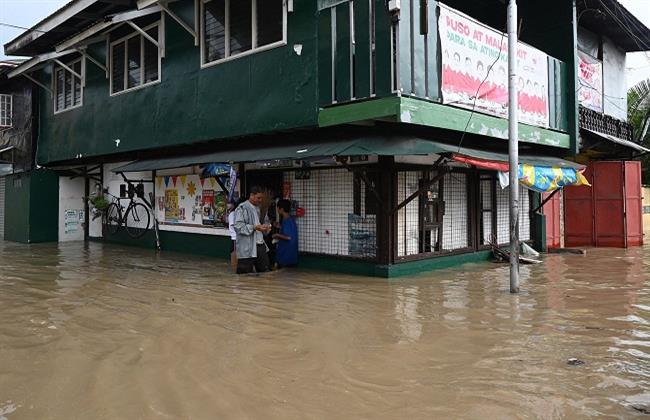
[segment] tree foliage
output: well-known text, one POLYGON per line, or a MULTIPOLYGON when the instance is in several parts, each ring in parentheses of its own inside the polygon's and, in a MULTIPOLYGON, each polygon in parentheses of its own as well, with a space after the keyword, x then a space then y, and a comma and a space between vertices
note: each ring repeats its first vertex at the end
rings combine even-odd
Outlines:
MULTIPOLYGON (((628 92, 628 121, 634 128, 634 140, 646 147, 650 148, 650 79, 647 79, 630 88, 628 92)), ((650 184, 650 155, 646 155, 641 158, 643 169, 643 184, 650 184)))

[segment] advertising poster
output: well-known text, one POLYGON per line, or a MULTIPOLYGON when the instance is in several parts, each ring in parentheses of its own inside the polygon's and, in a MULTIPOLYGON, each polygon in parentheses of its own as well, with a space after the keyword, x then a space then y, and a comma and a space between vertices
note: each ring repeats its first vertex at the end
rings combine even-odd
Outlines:
POLYGON ((224 191, 216 191, 214 197, 214 225, 222 227, 227 226, 227 205, 228 197, 224 191))
POLYGON ((285 181, 282 186, 282 197, 285 199, 290 199, 292 194, 292 186, 291 182, 285 181))
POLYGON ((227 210, 228 196, 213 178, 201 178, 199 174, 188 174, 185 175, 157 177, 156 182, 156 209, 158 220, 162 224, 192 227, 227 227, 227 210))
POLYGON ((174 223, 178 222, 179 216, 179 199, 178 190, 174 189, 167 189, 165 192, 165 221, 174 223))
POLYGON ((81 217, 79 216, 83 216, 83 211, 74 209, 66 209, 64 213, 64 230, 65 234, 75 233, 79 230, 81 217))
MULTIPOLYGON (((440 4, 439 28, 442 53, 442 85, 443 103, 471 109, 501 117, 508 117, 508 65, 507 36, 474 20, 463 14, 440 4)), ((545 127, 549 127, 548 59, 545 53, 519 42, 517 56, 519 77, 517 82, 519 106, 519 122, 545 127)))
POLYGON ((350 256, 374 257, 376 254, 375 243, 376 245, 376 220, 375 216, 369 216, 365 218, 349 212, 348 217, 348 252, 350 256))
POLYGON ((203 190, 202 211, 202 225, 215 225, 215 208, 214 204, 215 192, 214 190, 203 190))
POLYGON ((600 61, 581 51, 578 51, 579 67, 578 77, 579 85, 579 103, 584 106, 597 112, 603 112, 603 65, 600 61))

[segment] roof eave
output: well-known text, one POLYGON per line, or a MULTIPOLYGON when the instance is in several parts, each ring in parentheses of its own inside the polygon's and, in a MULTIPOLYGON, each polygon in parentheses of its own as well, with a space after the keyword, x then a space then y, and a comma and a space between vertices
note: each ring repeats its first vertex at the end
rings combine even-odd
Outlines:
POLYGON ((35 25, 30 29, 4 45, 5 55, 32 55, 25 52, 25 48, 33 42, 48 32, 52 30, 88 7, 96 3, 101 0, 73 0, 46 18, 35 25))

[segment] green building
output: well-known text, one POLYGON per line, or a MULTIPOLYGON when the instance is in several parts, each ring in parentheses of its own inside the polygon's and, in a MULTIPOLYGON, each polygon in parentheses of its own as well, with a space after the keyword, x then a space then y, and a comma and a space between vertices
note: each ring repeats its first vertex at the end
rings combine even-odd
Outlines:
MULTIPOLYGON (((507 159, 507 48, 505 3, 497 0, 472 1, 298 0, 125 1, 75 0, 5 46, 6 53, 33 57, 12 71, 9 77, 28 77, 41 88, 37 164, 59 173, 58 240, 99 240, 132 244, 227 258, 230 236, 224 222, 225 202, 232 188, 242 197, 252 185, 265 185, 277 195, 292 199, 300 232, 301 265, 368 275, 396 276, 488 257, 490 241, 508 244, 508 189, 500 188, 497 171, 507 159), (124 197, 129 185, 140 186, 152 208, 147 218, 131 221, 131 228, 147 228, 149 217, 159 220, 159 236, 150 228, 136 239, 93 216, 84 197, 106 190, 105 197, 124 197), (206 164, 226 164, 238 171, 238 183, 230 185, 227 178, 202 176, 206 164)), ((577 16, 581 15, 573 1, 555 0, 520 4, 519 92, 521 162, 539 166, 574 167, 570 161, 580 150, 577 16)), ((545 248, 545 217, 537 211, 540 195, 522 189, 520 208, 520 238, 545 248)), ((630 19, 634 18, 614 0, 607 2, 630 19)), ((632 37, 624 32, 615 41, 632 37)))

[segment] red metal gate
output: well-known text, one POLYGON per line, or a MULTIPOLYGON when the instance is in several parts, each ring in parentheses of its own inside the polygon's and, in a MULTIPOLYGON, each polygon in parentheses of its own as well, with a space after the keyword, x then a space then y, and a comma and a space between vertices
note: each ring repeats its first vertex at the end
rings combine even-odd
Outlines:
MULTIPOLYGON (((564 228, 565 236, 565 246, 569 247, 582 246, 594 246, 593 205, 592 188, 585 186, 572 186, 564 188, 564 208, 565 224, 564 228)), ((589 183, 593 185, 592 172, 592 168, 588 166, 584 174, 589 183)))
POLYGON ((565 187, 565 246, 575 246, 621 247, 638 246, 643 245, 642 217, 641 172, 640 162, 630 161, 603 161, 590 163, 585 175, 593 187, 565 187))
POLYGON ((625 163, 625 218, 626 228, 627 246, 641 246, 643 243, 643 229, 642 220, 643 214, 642 210, 643 206, 643 200, 641 186, 641 162, 637 161, 629 161, 625 163))
MULTIPOLYGON (((546 223, 546 240, 547 248, 561 248, 561 231, 560 227, 561 221, 561 208, 560 203, 561 197, 559 193, 556 193, 543 207, 543 214, 545 215, 546 223)), ((542 200, 546 199, 551 194, 547 193, 542 194, 542 200)))
POLYGON ((626 247, 625 224, 625 202, 624 198, 625 172, 624 162, 617 161, 609 162, 593 162, 593 181, 592 185, 594 204, 594 229, 595 247, 626 247))

